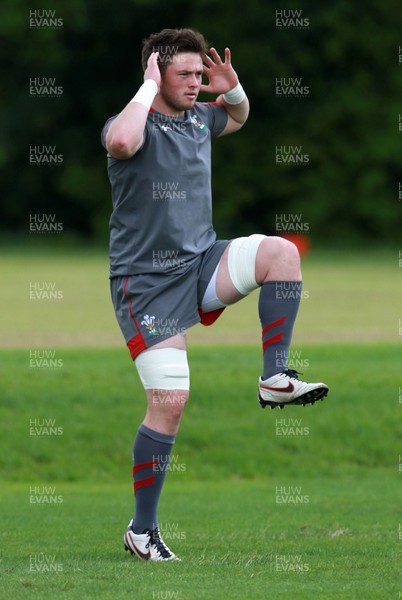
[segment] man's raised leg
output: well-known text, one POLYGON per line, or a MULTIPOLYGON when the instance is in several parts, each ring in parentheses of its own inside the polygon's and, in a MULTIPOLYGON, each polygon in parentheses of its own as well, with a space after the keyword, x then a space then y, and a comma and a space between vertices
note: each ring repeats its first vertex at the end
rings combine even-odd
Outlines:
POLYGON ((296 371, 287 368, 288 353, 300 301, 302 288, 299 252, 294 244, 280 237, 269 237, 256 234, 246 238, 240 238, 233 240, 224 253, 217 274, 216 289, 218 298, 227 305, 236 302, 260 286, 259 313, 262 329, 263 363, 263 373, 260 379, 258 396, 262 407, 269 405, 273 408, 277 406, 283 407, 287 404, 302 404, 313 403, 327 395, 328 387, 322 383, 308 384, 298 379, 296 371))

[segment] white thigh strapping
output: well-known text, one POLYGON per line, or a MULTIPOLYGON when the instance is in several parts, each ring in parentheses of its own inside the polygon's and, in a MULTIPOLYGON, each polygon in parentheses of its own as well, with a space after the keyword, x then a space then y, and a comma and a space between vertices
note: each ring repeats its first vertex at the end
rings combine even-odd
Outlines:
POLYGON ((253 234, 248 237, 242 237, 234 239, 230 244, 228 256, 228 264, 229 274, 233 284, 242 295, 247 295, 260 286, 256 281, 255 276, 256 255, 260 244, 267 236, 260 234, 253 234))
POLYGON ((135 360, 135 364, 140 378, 145 389, 190 390, 190 385, 189 370, 186 350, 171 348, 162 348, 141 353, 135 360))

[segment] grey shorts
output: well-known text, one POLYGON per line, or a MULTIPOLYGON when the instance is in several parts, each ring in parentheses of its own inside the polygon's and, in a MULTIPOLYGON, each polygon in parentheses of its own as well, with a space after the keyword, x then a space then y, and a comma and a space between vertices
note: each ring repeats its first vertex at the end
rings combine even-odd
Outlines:
POLYGON ((187 329, 199 322, 209 326, 218 318, 224 309, 220 308, 204 314, 200 308, 205 292, 225 249, 230 241, 216 241, 204 254, 197 256, 185 271, 181 270, 175 273, 156 273, 114 277, 110 280, 112 300, 118 322, 133 360, 144 350, 179 333, 185 334, 187 329))

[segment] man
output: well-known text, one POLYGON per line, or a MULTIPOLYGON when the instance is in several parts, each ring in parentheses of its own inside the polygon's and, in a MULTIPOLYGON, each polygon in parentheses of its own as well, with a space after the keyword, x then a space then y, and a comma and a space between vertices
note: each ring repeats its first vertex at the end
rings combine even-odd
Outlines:
POLYGON ((211 138, 234 133, 240 129, 248 117, 249 102, 232 66, 230 50, 226 47, 224 61, 213 47, 207 56, 207 45, 202 35, 190 29, 166 29, 145 39, 142 52, 144 82, 129 104, 115 117, 107 121, 102 133, 102 142, 108 152, 108 173, 112 188, 113 208, 110 225, 111 292, 117 318, 146 393, 148 410, 135 438, 133 453, 133 470, 136 511, 124 536, 125 549, 145 560, 170 560, 178 559, 162 540, 158 529, 157 508, 171 451, 189 393, 189 372, 186 354, 186 329, 200 321, 205 325, 212 324, 224 309, 260 286, 259 313, 262 326, 263 367, 258 396, 262 407, 313 403, 327 394, 329 388, 323 383, 308 384, 299 380, 295 371, 287 369, 288 350, 301 294, 300 262, 297 248, 285 239, 257 234, 229 241, 217 241, 212 225, 210 144, 211 138), (200 91, 219 94, 215 103, 198 103, 197 98, 200 91), (201 84, 203 73, 208 79, 208 84, 201 84))

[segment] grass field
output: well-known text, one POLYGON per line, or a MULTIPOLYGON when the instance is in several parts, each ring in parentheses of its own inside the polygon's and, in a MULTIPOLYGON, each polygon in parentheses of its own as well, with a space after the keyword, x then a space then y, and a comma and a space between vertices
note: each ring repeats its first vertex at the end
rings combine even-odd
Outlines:
POLYGON ((178 564, 151 565, 137 561, 122 551, 122 535, 132 512, 131 451, 133 437, 144 412, 143 391, 115 325, 105 282, 105 257, 54 254, 50 260, 39 253, 27 256, 15 251, 3 266, 4 294, 12 310, 2 314, 0 362, 2 389, 0 408, 0 443, 2 536, 0 598, 113 598, 238 599, 270 598, 322 599, 401 598, 400 564, 402 537, 399 460, 402 447, 400 428, 400 361, 397 268, 393 256, 321 256, 304 261, 305 289, 311 293, 302 303, 293 351, 303 362, 302 372, 308 380, 325 380, 331 388, 328 398, 312 407, 261 410, 255 396, 261 358, 259 347, 248 343, 259 328, 254 312, 255 296, 231 309, 214 328, 189 331, 192 393, 174 449, 160 508, 161 529, 167 542, 184 560, 178 564), (60 301, 29 301, 29 282, 53 281, 64 294, 60 301), (30 352, 46 348, 53 353, 57 367, 30 367, 30 352))
MULTIPOLYGON (((0 311, 0 347, 63 346, 121 346, 122 338, 112 310, 108 284, 108 252, 101 254, 88 249, 66 252, 61 249, 29 251, 24 247, 20 250, 3 250, 0 269, 3 285, 1 291, 3 301, 12 311, 0 311), (61 295, 61 300, 40 300, 30 299, 31 288, 38 284, 53 289, 61 295)), ((398 341, 398 320, 401 316, 400 271, 398 267, 398 252, 363 252, 352 254, 341 250, 336 253, 313 254, 303 259, 304 294, 295 331, 296 342, 351 342, 398 341)), ((190 344, 254 343, 261 336, 256 307, 259 293, 255 292, 225 312, 219 321, 219 327, 208 328, 196 327, 188 332, 190 344)))

